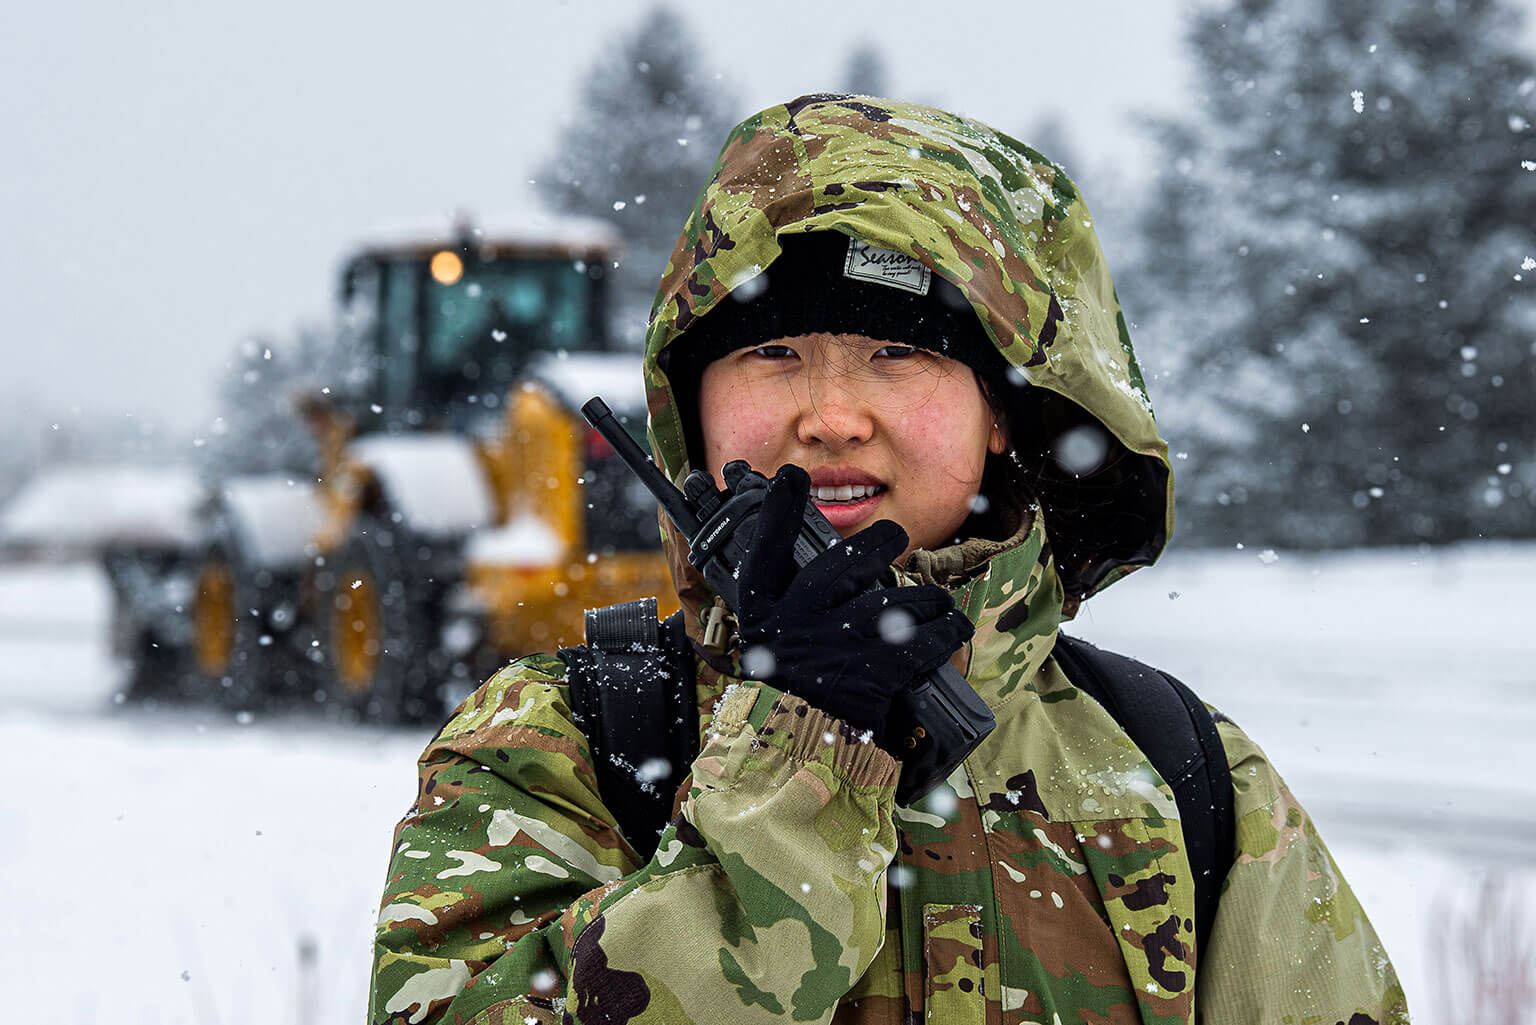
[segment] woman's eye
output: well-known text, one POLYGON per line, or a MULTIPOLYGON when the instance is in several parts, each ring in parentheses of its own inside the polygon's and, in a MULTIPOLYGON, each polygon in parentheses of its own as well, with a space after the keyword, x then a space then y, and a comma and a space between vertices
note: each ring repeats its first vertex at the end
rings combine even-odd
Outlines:
POLYGON ((915 355, 917 351, 912 345, 885 345, 876 351, 875 356, 891 359, 904 359, 915 355))
POLYGON ((795 351, 790 346, 769 344, 756 347, 751 352, 755 355, 766 359, 777 360, 790 358, 796 355, 795 351))

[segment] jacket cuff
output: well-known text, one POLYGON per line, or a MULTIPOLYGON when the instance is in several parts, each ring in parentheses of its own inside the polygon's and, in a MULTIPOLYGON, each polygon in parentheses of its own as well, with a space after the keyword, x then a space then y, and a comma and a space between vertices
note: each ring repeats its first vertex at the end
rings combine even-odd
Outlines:
POLYGON ((707 731, 705 755, 720 743, 735 747, 738 738, 747 735, 753 748, 772 748, 783 756, 786 778, 808 764, 821 764, 832 770, 836 775, 855 787, 895 786, 900 764, 877 744, 869 731, 860 730, 812 705, 800 697, 760 683, 741 683, 728 688, 718 703, 707 731))

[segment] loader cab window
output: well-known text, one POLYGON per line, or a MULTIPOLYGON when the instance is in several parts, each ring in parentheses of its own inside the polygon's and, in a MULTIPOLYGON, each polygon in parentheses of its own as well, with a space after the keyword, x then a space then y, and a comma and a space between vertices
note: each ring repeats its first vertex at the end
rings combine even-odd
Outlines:
POLYGON ((381 321, 378 333, 378 356, 377 377, 380 399, 386 417, 396 419, 405 415, 414 398, 416 352, 419 346, 417 323, 417 308, 421 267, 411 261, 399 261, 386 264, 381 321))
POLYGON ((356 420, 366 430, 407 430, 436 426, 476 434, 500 421, 508 392, 534 355, 542 351, 606 349, 607 343, 601 312, 602 265, 562 259, 519 259, 482 260, 452 248, 427 255, 419 252, 360 261, 348 269, 342 296, 345 317, 365 334, 364 343, 372 354, 370 395, 357 403, 356 420))
POLYGON ((380 358, 381 310, 384 285, 384 271, 380 264, 370 259, 358 259, 346 268, 343 278, 339 323, 334 341, 337 347, 337 365, 346 368, 325 380, 334 401, 344 406, 362 429, 376 429, 378 416, 372 412, 377 390, 375 384, 380 358))
POLYGON ((433 276, 426 281, 427 293, 424 314, 425 344, 420 359, 423 404, 450 410, 450 417, 473 416, 475 409, 494 412, 531 359, 537 352, 602 348, 603 339, 593 311, 597 308, 596 281, 583 265, 566 260, 482 261, 464 260, 458 274, 433 276))
POLYGON ((379 328, 380 304, 383 287, 383 272, 380 265, 370 260, 357 260, 348 267, 345 273, 342 300, 342 326, 354 335, 370 335, 379 328))

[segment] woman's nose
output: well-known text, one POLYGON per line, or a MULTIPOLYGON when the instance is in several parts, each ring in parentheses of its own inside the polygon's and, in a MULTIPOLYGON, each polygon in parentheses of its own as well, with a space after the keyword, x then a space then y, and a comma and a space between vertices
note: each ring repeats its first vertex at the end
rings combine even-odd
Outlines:
POLYGON ((867 442, 872 438, 875 426, 874 410, 865 396, 845 382, 821 382, 809 389, 808 402, 803 403, 796 425, 798 440, 803 444, 821 443, 834 446, 846 444, 867 442))

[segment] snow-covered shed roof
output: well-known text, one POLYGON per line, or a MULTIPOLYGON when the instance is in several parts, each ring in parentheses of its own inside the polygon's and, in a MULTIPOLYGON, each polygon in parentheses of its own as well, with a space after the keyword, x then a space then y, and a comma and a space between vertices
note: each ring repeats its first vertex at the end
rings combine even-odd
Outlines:
POLYGON ((6 547, 95 548, 111 543, 184 545, 197 537, 197 510, 208 492, 191 468, 78 465, 53 467, 36 475, 0 511, 0 544, 6 547))

